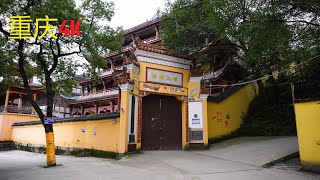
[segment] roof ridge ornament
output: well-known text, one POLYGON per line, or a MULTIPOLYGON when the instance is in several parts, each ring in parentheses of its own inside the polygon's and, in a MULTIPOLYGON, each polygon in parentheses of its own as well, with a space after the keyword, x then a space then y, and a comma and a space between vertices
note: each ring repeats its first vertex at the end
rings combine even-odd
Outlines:
POLYGON ((130 52, 122 54, 122 57, 124 60, 123 64, 126 65, 133 64, 139 67, 140 65, 140 63, 139 63, 137 58, 134 54, 133 52, 130 52))

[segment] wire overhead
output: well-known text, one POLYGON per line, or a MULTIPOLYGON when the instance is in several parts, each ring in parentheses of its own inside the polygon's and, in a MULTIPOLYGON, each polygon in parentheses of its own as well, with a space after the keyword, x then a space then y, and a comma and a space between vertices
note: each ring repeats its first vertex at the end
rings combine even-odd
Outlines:
MULTIPOLYGON (((238 86, 247 84, 255 82, 261 80, 266 79, 274 75, 266 75, 260 78, 248 81, 237 83, 226 85, 205 85, 208 87, 227 87, 238 86)), ((315 56, 307 60, 293 66, 293 68, 295 68, 304 64, 311 61, 316 60, 317 60, 318 57, 320 57, 320 55, 316 55, 318 56, 315 56)), ((285 69, 283 70, 278 72, 278 74, 280 74, 290 71, 290 69, 285 69)))

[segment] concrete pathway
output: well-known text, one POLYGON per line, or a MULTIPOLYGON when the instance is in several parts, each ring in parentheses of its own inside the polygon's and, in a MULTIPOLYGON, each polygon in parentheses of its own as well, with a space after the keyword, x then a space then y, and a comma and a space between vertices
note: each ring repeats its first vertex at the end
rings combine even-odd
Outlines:
MULTIPOLYGON (((231 144, 232 147, 225 145, 225 151, 222 151, 222 145, 217 144, 208 151, 145 151, 139 154, 131 155, 120 160, 105 159, 101 158, 85 157, 57 156, 57 163, 63 165, 52 168, 43 168, 46 158, 44 154, 39 154, 20 151, 14 151, 0 152, 0 180, 52 180, 75 179, 79 180, 112 179, 135 179, 158 180, 167 179, 171 180, 178 179, 196 180, 201 179, 219 180, 223 179, 230 180, 282 180, 286 179, 291 180, 313 180, 320 179, 320 175, 312 174, 299 171, 293 171, 275 168, 263 168, 257 165, 255 159, 245 161, 236 157, 241 156, 243 151, 235 151, 236 155, 231 153, 231 148, 248 148, 246 142, 243 147, 236 143, 230 143, 238 140, 232 140, 224 143, 231 144), (212 149, 217 148, 218 153, 212 149), (223 152, 230 155, 223 155, 223 152)), ((270 142, 274 141, 257 140, 255 137, 252 142, 260 143, 261 141, 270 142)), ((246 154, 242 156, 250 157, 251 156, 246 154)), ((288 147, 285 143, 282 147, 288 147)), ((280 138, 271 138, 275 140, 280 138)), ((248 138, 245 142, 250 141, 248 138)), ((261 145, 257 147, 265 147, 261 145)), ((254 155, 261 155, 259 153, 254 155)))
POLYGON ((290 137, 244 137, 236 138, 219 143, 211 145, 211 148, 207 151, 197 152, 197 153, 222 159, 229 160, 251 165, 258 166, 262 166, 270 162, 291 154, 298 152, 298 141, 296 136, 292 136, 290 137))

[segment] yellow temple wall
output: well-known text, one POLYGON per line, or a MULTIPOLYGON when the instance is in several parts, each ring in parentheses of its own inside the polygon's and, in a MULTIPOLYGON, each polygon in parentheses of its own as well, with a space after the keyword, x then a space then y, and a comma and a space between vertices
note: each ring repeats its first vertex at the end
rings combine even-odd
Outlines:
POLYGON ((120 116, 120 120, 118 130, 119 128, 118 135, 118 147, 116 152, 123 154, 127 152, 128 152, 128 127, 129 109, 129 102, 130 92, 125 90, 121 90, 121 101, 120 116))
POLYGON ((320 123, 320 101, 311 101, 309 102, 294 103, 294 106, 296 118, 297 133, 298 135, 299 151, 301 163, 303 168, 307 170, 320 172, 320 135, 319 131, 320 123))
MULTIPOLYGON (((74 148, 82 148, 91 149, 114 152, 118 152, 119 140, 118 142, 120 132, 119 125, 119 118, 117 118, 117 122, 115 124, 111 119, 105 120, 95 120, 76 122, 68 122, 58 123, 54 124, 55 144, 56 147, 74 148)), ((46 143, 45 136, 45 132, 42 124, 38 125, 18 126, 13 126, 12 135, 12 139, 15 143, 19 143, 23 145, 27 145, 30 144, 36 146, 44 146, 46 143)))
POLYGON ((38 117, 34 115, 27 114, 11 113, 0 113, 0 141, 11 141, 12 127, 11 129, 12 124, 19 122, 33 121, 37 119, 38 119, 38 117))
POLYGON ((243 116, 247 113, 250 103, 253 99, 258 93, 258 86, 256 83, 250 83, 228 97, 221 102, 217 103, 212 102, 208 101, 208 130, 208 136, 209 140, 212 140, 226 136, 238 130, 243 122, 243 116), (257 92, 255 92, 255 88, 256 90, 257 92))
POLYGON ((203 138, 204 146, 207 147, 209 143, 209 127, 208 118, 209 110, 208 112, 209 108, 208 110, 209 103, 205 100, 202 102, 203 108, 203 122, 204 120, 203 125, 203 138))

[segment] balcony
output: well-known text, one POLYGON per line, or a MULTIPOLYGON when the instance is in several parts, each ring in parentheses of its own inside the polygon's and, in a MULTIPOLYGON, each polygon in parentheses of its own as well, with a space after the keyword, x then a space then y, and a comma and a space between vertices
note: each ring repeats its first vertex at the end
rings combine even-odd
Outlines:
POLYGON ((125 52, 133 49, 132 43, 128 45, 123 47, 123 52, 125 52))
POLYGON ((115 87, 117 88, 111 88, 107 89, 104 91, 100 91, 93 93, 84 94, 84 95, 79 97, 81 100, 94 98, 103 97, 107 96, 118 95, 119 91, 119 88, 115 87))
POLYGON ((154 36, 146 39, 141 40, 144 42, 142 43, 153 44, 154 42, 158 42, 160 39, 158 37, 154 36))
MULTIPOLYGON (((104 70, 100 73, 101 78, 102 77, 111 76, 113 72, 111 68, 108 69, 104 70)), ((122 70, 123 68, 123 66, 117 66, 116 65, 115 70, 122 70)))
POLYGON ((23 107, 19 107, 16 105, 9 105, 7 106, 9 107, 5 108, 4 104, 3 106, 0 106, 0 112, 18 113, 23 114, 32 114, 32 107, 27 107, 21 106, 23 107))

